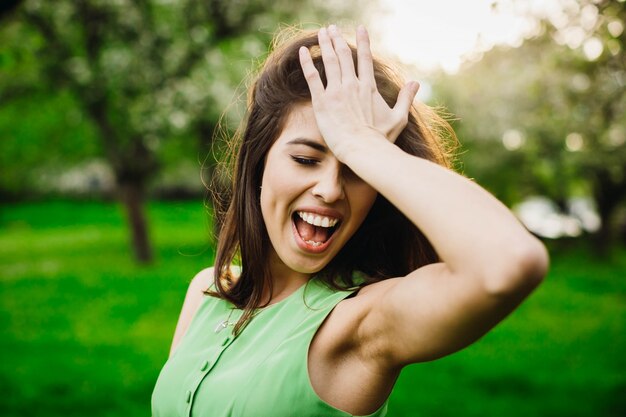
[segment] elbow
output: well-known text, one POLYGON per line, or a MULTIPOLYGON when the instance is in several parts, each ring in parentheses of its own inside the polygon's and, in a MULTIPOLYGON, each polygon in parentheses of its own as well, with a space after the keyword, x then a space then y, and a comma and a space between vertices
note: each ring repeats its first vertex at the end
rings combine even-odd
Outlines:
POLYGON ((508 256, 503 257, 504 265, 499 269, 499 273, 494 271, 492 278, 486 281, 487 292, 497 296, 526 296, 536 288, 543 280, 548 273, 549 265, 549 256, 545 247, 541 241, 533 237, 526 243, 517 245, 513 248, 513 252, 508 256))
POLYGON ((535 287, 541 283, 547 274, 549 269, 549 256, 547 250, 541 241, 533 237, 528 244, 527 244, 520 250, 517 258, 518 272, 519 279, 522 281, 526 281, 535 287))

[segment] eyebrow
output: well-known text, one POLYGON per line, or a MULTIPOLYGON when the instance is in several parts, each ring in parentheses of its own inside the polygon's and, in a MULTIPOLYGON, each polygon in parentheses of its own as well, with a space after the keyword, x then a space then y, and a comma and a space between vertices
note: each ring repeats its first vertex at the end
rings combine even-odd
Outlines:
POLYGON ((328 148, 318 142, 311 139, 303 138, 296 138, 286 143, 289 145, 305 145, 310 147, 323 153, 327 153, 328 152, 328 148))

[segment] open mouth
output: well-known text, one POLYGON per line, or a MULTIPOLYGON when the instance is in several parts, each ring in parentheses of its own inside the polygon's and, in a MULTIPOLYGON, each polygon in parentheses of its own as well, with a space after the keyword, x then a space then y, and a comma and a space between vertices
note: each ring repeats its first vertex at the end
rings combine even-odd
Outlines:
POLYGON ((326 249, 332 240, 334 234, 340 226, 341 222, 335 218, 322 216, 312 213, 299 211, 293 213, 292 218, 293 228, 297 243, 301 248, 311 252, 319 253, 326 249))

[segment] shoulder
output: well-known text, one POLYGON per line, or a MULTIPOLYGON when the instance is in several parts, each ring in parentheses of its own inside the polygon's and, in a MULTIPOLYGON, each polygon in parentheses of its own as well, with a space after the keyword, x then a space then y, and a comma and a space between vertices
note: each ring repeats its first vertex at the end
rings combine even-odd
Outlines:
POLYGON ((173 353, 176 347, 187 331, 205 295, 204 293, 214 283, 214 268, 210 267, 202 270, 195 275, 191 281, 188 287, 183 304, 176 327, 173 340, 170 351, 170 355, 173 353))
POLYGON ((376 282, 365 285, 356 291, 352 296, 345 299, 337 306, 339 321, 350 322, 351 325, 356 325, 366 315, 370 312, 372 307, 376 305, 387 292, 394 288, 401 278, 389 278, 376 282))
MULTIPOLYGON (((215 274, 214 267, 209 267, 200 271, 194 276, 189 285, 185 302, 187 302, 187 297, 191 297, 192 301, 197 298, 201 299, 204 294, 213 284, 215 280, 215 274)), ((241 267, 234 265, 230 265, 228 277, 231 282, 227 282, 225 277, 219 277, 223 284, 227 288, 237 281, 241 273, 241 267)))
POLYGON ((343 354, 363 347, 362 332, 362 327, 367 318, 387 292, 395 286, 400 278, 389 278, 384 280, 363 286, 351 296, 346 298, 337 304, 319 330, 316 337, 320 344, 332 355, 343 354))
POLYGON ((214 282, 214 267, 208 267, 198 272, 192 279, 189 286, 188 291, 197 292, 198 289, 202 292, 206 291, 214 282))

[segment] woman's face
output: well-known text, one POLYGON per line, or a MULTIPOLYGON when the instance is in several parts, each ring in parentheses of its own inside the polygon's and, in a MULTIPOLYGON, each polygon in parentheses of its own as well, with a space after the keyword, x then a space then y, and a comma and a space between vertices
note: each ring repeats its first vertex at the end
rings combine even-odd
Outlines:
POLYGON ((271 261, 298 273, 310 274, 318 272, 328 264, 360 226, 375 201, 377 194, 376 190, 357 176, 346 166, 339 162, 327 147, 319 131, 311 105, 307 103, 296 106, 287 119, 284 129, 270 149, 266 157, 261 190, 261 210, 273 250, 271 261))

